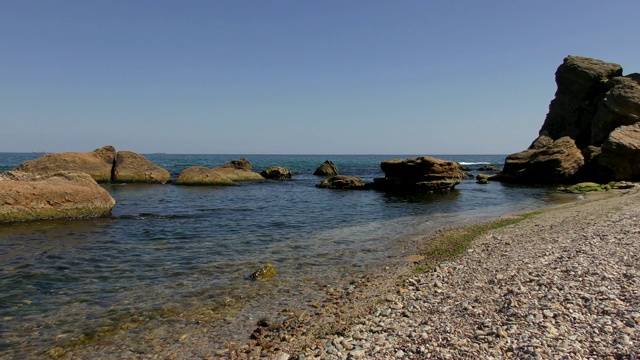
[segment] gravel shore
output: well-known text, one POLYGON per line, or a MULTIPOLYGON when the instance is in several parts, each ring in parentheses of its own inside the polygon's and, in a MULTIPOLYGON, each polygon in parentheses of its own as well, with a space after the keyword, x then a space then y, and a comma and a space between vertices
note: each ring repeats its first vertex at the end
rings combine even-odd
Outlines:
MULTIPOLYGON (((344 285, 323 287, 324 299, 290 309, 284 309, 272 319, 261 319, 246 343, 224 342, 224 348, 214 345, 221 342, 207 334, 211 324, 194 314, 173 327, 173 337, 150 325, 113 337, 108 337, 82 347, 65 349, 53 348, 46 355, 61 359, 272 359, 280 360, 311 359, 640 359, 640 198, 640 187, 586 195, 583 200, 524 215, 513 215, 519 222, 484 232, 459 256, 431 267, 415 256, 404 265, 392 266, 361 278, 346 280, 344 285), (139 351, 128 337, 139 333, 139 351)), ((463 229, 443 229, 408 240, 403 258, 425 248, 439 235, 446 235, 463 229)))
POLYGON ((611 193, 556 207, 529 216, 519 223, 490 231, 480 236, 464 254, 422 274, 411 273, 383 279, 360 279, 345 289, 329 289, 326 303, 318 305, 315 314, 297 314, 276 330, 254 333, 255 341, 224 354, 227 358, 316 359, 635 359, 640 358, 640 205, 640 191, 636 188, 611 193))

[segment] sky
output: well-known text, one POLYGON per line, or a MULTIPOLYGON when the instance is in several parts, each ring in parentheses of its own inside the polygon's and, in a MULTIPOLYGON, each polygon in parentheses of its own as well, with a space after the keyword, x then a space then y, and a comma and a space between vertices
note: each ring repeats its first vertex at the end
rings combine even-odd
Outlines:
POLYGON ((179 1, 153 0, 55 0, 0 0, 0 152, 62 151, 89 151, 106 145, 141 153, 252 154, 507 154, 523 150, 536 138, 556 89, 554 72, 567 55, 587 56, 622 65, 625 74, 640 72, 640 48, 635 40, 640 33, 640 0, 541 0, 402 0, 228 0, 179 1))

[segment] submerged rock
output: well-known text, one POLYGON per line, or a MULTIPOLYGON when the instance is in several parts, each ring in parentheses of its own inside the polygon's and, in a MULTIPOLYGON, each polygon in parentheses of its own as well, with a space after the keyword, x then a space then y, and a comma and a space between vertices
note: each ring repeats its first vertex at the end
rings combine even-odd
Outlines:
POLYGON ((321 176, 334 176, 338 175, 338 169, 332 161, 328 160, 327 160, 322 164, 315 170, 314 175, 321 176))
POLYGON ((266 263, 262 268, 258 270, 251 274, 250 278, 257 280, 263 280, 275 277, 276 275, 276 271, 274 267, 270 263, 266 263))
POLYGON ((390 191, 404 191, 411 190, 434 191, 447 191, 452 190, 455 186, 461 182, 464 176, 461 166, 455 162, 438 159, 426 156, 407 159, 392 159, 381 162, 381 168, 385 174, 385 178, 375 178, 371 187, 377 190, 390 191))
POLYGON ((0 217, 0 222, 10 222, 32 220, 64 218, 84 218, 104 216, 110 214, 115 202, 108 192, 99 185, 86 173, 61 172, 47 175, 39 175, 17 171, 11 171, 0 174, 0 217))
POLYGON ((119 151, 117 154, 114 168, 112 181, 118 183, 164 183, 171 182, 171 176, 168 171, 154 164, 143 156, 139 154, 129 151, 119 151))
POLYGON ((72 172, 80 172, 88 174, 97 182, 109 182, 112 178, 112 171, 116 157, 116 152, 114 146, 105 146, 90 152, 68 152, 52 154, 48 154, 36 159, 24 162, 13 170, 26 172, 42 176, 55 174, 63 171, 72 172))
POLYGON ((368 189, 368 186, 362 182, 361 178, 351 177, 347 176, 337 175, 325 180, 315 186, 320 188, 339 189, 345 189, 343 190, 352 189, 368 189))

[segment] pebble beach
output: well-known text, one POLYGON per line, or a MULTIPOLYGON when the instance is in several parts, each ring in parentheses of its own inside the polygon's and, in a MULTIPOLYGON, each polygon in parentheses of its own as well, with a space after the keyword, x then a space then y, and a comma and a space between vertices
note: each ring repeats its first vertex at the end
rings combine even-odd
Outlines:
MULTIPOLYGON (((397 275, 394 283, 386 287, 371 279, 364 279, 335 294, 342 307, 334 307, 330 301, 316 315, 329 320, 330 327, 315 324, 308 330, 293 325, 288 332, 281 329, 269 345, 271 350, 264 349, 255 341, 227 355, 231 358, 318 359, 637 359, 640 355, 640 209, 640 191, 633 189, 606 194, 589 195, 577 202, 563 205, 531 215, 519 223, 490 231, 479 237, 463 255, 445 262, 422 274, 397 275), (349 318, 349 310, 362 313, 349 318), (324 334, 311 331, 325 329, 324 334)), ((314 322, 303 315, 297 325, 314 322)))
MULTIPOLYGON (((191 359, 572 359, 637 359, 640 355, 640 213, 640 189, 632 189, 586 194, 575 201, 531 213, 504 217, 522 220, 484 232, 460 255, 435 265, 423 266, 419 260, 351 280, 342 287, 327 287, 325 299, 294 310, 282 309, 287 320, 260 319, 245 343, 228 342, 225 349, 213 349, 207 336, 206 324, 196 322, 183 330, 184 334, 170 343, 150 336, 146 347, 154 350, 142 352, 120 347, 117 340, 102 341, 55 356, 60 358, 191 359)), ((436 237, 466 228, 460 227, 438 230, 418 237, 406 248, 414 249, 436 237)))

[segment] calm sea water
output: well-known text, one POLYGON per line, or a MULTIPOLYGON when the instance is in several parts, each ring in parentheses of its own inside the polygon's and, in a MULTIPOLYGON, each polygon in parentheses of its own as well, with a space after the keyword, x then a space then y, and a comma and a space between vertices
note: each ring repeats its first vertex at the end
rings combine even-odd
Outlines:
MULTIPOLYGON (((174 178, 185 168, 196 165, 211 167, 242 157, 248 157, 257 172, 271 165, 287 166, 294 174, 293 181, 247 184, 231 187, 184 187, 172 185, 103 185, 117 201, 111 217, 98 219, 43 221, 0 225, 0 358, 31 358, 54 346, 62 346, 79 336, 130 318, 169 309, 176 313, 232 298, 241 299, 248 304, 234 314, 233 325, 220 324, 213 328, 221 341, 247 339, 246 328, 254 326, 255 318, 276 312, 283 307, 296 307, 317 297, 312 288, 320 282, 328 284, 401 260, 400 245, 402 239, 426 230, 467 219, 475 219, 541 207, 549 203, 552 195, 549 189, 513 186, 496 183, 481 185, 466 179, 453 192, 442 194, 400 195, 369 191, 334 191, 314 187, 321 179, 311 174, 327 158, 336 164, 341 174, 361 177, 367 181, 383 176, 378 164, 385 159, 411 156, 347 155, 185 155, 151 154, 147 158, 171 172, 174 178), (246 277, 268 261, 279 271, 276 279, 264 282, 249 281, 246 277), (270 302, 256 307, 258 296, 269 296, 270 302)), ((474 175, 482 164, 503 165, 504 156, 487 155, 459 156, 440 155, 436 157, 465 163, 474 175)), ((0 173, 42 154, 0 153, 0 173)))

